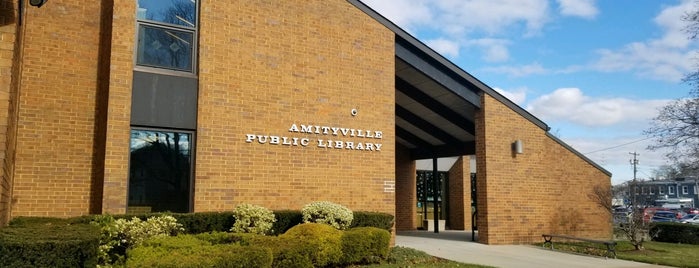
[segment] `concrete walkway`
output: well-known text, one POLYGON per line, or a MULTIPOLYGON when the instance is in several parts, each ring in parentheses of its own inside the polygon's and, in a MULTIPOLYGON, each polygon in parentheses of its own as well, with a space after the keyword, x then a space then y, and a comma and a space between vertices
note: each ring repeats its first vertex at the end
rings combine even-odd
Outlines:
POLYGON ((664 267, 655 265, 616 259, 579 255, 555 251, 536 246, 524 245, 500 245, 494 246, 471 242, 471 232, 457 231, 441 231, 437 234, 425 231, 410 231, 408 232, 398 232, 396 238, 396 245, 420 250, 434 256, 459 262, 492 266, 497 267, 514 267, 521 268, 534 267, 538 268, 545 267, 587 268, 591 267, 600 268, 607 267, 612 268, 631 268, 664 267))

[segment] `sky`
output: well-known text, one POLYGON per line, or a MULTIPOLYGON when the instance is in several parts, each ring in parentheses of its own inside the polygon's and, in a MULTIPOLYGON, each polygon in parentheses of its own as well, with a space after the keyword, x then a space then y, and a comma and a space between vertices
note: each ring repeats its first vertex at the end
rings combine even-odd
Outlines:
POLYGON ((687 23, 682 18, 685 13, 699 8, 699 4, 693 0, 444 0, 361 0, 367 5, 466 71, 548 124, 550 132, 613 174, 611 183, 616 184, 633 179, 632 153, 638 153, 637 179, 648 179, 656 176, 654 172, 659 166, 669 163, 664 156, 665 152, 646 150, 654 142, 643 133, 658 113, 659 108, 674 100, 687 97, 692 86, 681 81, 684 76, 699 68, 699 40, 691 40, 685 30, 687 23))

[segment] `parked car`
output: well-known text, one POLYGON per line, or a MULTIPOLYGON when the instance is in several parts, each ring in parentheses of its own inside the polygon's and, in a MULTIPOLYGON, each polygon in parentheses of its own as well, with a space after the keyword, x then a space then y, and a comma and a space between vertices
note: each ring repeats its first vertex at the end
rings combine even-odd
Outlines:
POLYGON ((688 214, 699 214, 699 208, 689 208, 685 209, 685 212, 688 214))
POLYGON ((677 221, 677 217, 675 212, 669 211, 656 211, 650 220, 650 222, 673 222, 677 221))
POLYGON ((684 223, 696 224, 699 225, 699 214, 687 214, 687 215, 680 219, 679 222, 684 223))
POLYGON ((650 207, 642 209, 643 217, 643 222, 647 223, 647 222, 651 221, 651 219, 656 212, 661 211, 668 211, 668 209, 660 207, 650 207))

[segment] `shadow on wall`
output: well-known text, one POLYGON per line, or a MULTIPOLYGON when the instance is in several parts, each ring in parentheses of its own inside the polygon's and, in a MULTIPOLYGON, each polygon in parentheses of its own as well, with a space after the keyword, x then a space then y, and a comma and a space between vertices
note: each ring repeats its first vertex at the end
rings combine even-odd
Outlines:
POLYGON ((15 11, 16 7, 14 2, 12 1, 14 0, 0 0, 0 26, 11 25, 9 24, 14 24, 16 20, 15 15, 15 11))
POLYGON ((558 209, 551 220, 550 224, 551 228, 551 232, 555 234, 570 235, 575 235, 581 230, 583 218, 580 212, 576 210, 572 209, 566 209, 564 210, 558 209))

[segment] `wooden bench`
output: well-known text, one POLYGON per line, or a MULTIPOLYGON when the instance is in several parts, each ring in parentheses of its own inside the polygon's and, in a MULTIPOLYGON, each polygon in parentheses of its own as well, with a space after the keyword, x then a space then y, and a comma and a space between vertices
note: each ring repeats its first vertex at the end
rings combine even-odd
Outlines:
POLYGON ((607 253, 604 258, 613 257, 616 259, 616 253, 615 248, 617 244, 615 241, 598 240, 582 238, 565 235, 551 234, 543 234, 542 236, 546 242, 541 246, 546 247, 547 242, 551 249, 554 250, 553 242, 553 238, 558 238, 566 240, 574 240, 592 243, 606 245, 607 253))

